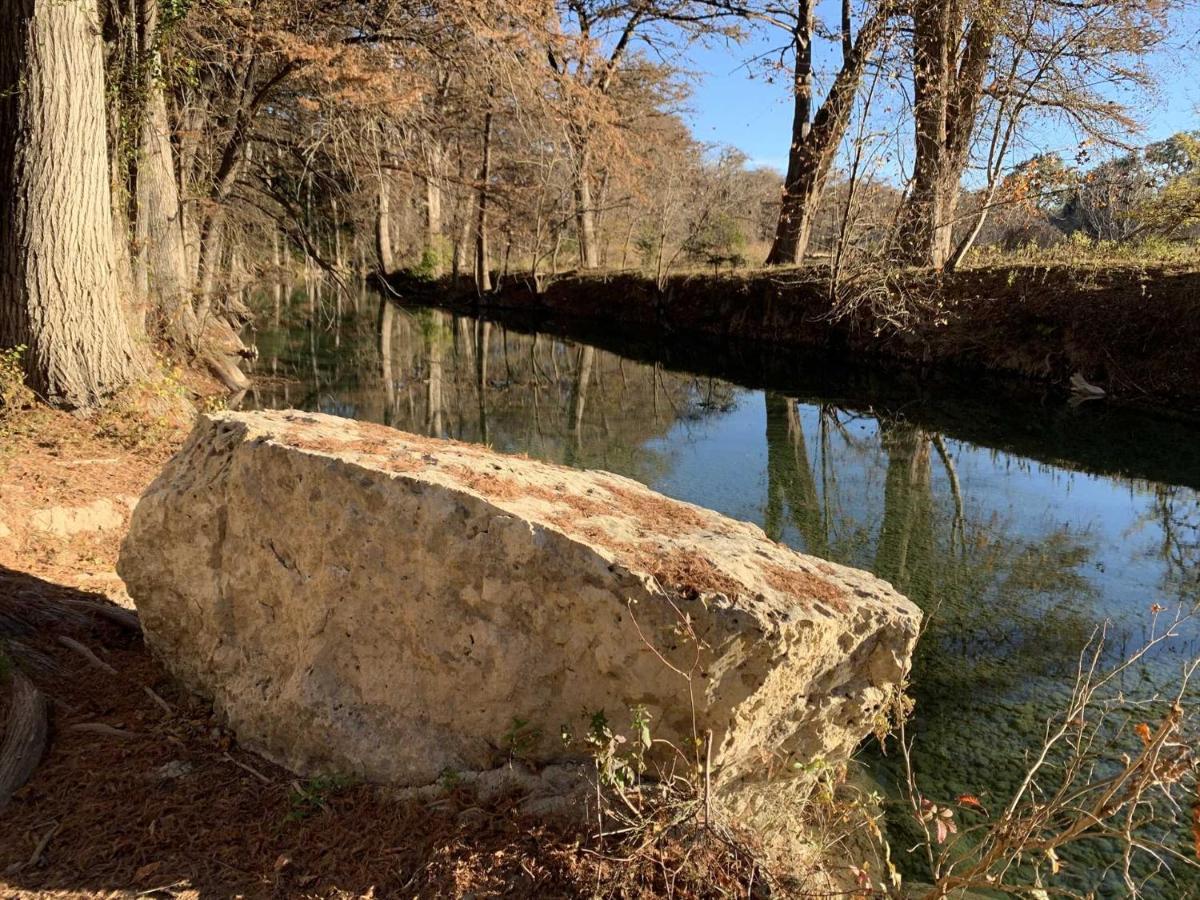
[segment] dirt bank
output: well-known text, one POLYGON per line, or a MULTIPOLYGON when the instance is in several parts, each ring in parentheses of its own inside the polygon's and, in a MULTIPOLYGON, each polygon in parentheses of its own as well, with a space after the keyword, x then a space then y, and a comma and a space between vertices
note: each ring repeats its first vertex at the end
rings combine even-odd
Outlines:
POLYGON ((653 280, 637 275, 574 275, 560 278, 537 294, 523 281, 511 280, 481 302, 473 295, 392 278, 392 288, 404 298, 459 307, 482 306, 619 324, 623 329, 655 329, 667 334, 707 335, 726 340, 833 351, 856 358, 888 360, 927 370, 933 368, 965 378, 984 373, 1054 385, 1065 392, 1076 372, 1122 403, 1200 413, 1200 272, 1177 267, 1116 265, 1101 268, 1029 265, 969 269, 945 276, 906 271, 842 292, 861 301, 852 314, 834 317, 827 278, 813 270, 764 271, 741 274, 673 276, 660 291, 653 280), (908 297, 902 324, 896 317, 900 297, 908 297))

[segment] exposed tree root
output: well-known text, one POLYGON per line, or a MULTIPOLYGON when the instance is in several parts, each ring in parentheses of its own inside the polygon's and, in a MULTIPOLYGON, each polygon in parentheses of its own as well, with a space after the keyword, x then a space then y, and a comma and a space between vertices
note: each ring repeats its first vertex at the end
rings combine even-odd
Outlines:
POLYGON ((49 730, 46 698, 20 670, 13 670, 10 682, 11 698, 4 729, 4 739, 0 749, 0 810, 7 806, 14 792, 26 783, 37 767, 46 749, 49 730))

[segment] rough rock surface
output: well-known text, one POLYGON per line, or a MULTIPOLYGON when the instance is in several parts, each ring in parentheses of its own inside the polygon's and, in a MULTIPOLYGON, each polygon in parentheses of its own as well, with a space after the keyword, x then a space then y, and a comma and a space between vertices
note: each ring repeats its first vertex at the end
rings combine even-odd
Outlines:
POLYGON ((685 749, 711 729, 713 770, 723 784, 754 772, 790 770, 793 763, 844 758, 872 726, 885 696, 906 671, 920 616, 913 604, 870 574, 804 556, 767 539, 759 528, 654 493, 636 482, 604 472, 580 471, 322 415, 286 411, 202 415, 185 446, 141 498, 118 562, 151 646, 181 681, 213 699, 242 741, 298 772, 335 770, 406 785, 429 784, 445 771, 486 771, 514 752, 538 764, 581 753, 592 714, 602 709, 615 730, 627 730, 634 706, 650 713, 652 734, 685 749))

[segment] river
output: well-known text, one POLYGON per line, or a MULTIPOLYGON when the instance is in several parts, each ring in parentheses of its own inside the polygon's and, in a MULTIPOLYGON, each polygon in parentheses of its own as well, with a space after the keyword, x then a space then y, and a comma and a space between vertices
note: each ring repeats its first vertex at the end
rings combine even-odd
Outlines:
MULTIPOLYGON (((1022 754, 1037 747, 1045 718, 1063 706, 1083 649, 1104 626, 1108 663, 1137 647, 1200 596, 1200 428, 1096 401, 1070 406, 1064 397, 1000 391, 964 375, 938 376, 848 369, 835 359, 801 358, 786 351, 698 345, 651 334, 632 342, 594 329, 584 344, 536 324, 487 321, 427 308, 402 308, 366 294, 327 312, 300 295, 259 327, 251 407, 295 407, 383 423, 403 430, 488 444, 497 450, 629 475, 664 493, 761 525, 769 536, 798 549, 873 571, 916 601, 929 617, 912 674, 914 761, 924 795, 940 801, 971 793, 989 807, 1002 803, 1023 771, 1022 754)), ((1190 622, 1121 681, 1124 691, 1143 697, 1172 687, 1184 662, 1200 654, 1200 629, 1190 622)), ((871 772, 894 797, 895 745, 887 756, 871 745, 861 754, 871 772)), ((1084 884, 1106 858, 1103 845, 1069 855, 1084 884)), ((893 803, 888 819, 897 842, 911 836, 907 814, 893 803)))

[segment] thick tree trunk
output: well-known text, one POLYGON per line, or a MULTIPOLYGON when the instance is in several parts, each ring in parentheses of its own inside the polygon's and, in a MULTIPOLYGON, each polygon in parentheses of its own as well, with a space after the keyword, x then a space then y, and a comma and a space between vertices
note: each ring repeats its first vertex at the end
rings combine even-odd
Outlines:
POLYGON ((483 140, 477 204, 475 263, 475 279, 477 291, 482 294, 492 291, 488 226, 488 199, 491 161, 493 116, 490 111, 484 116, 483 140))
POLYGON ((797 29, 793 35, 794 69, 793 94, 793 117, 788 167, 776 236, 766 262, 771 265, 800 263, 806 249, 811 231, 816 181, 816 160, 811 148, 807 146, 811 137, 813 86, 812 49, 813 9, 811 0, 799 0, 797 11, 797 29))
POLYGON ((215 289, 222 256, 222 241, 224 220, 222 211, 215 210, 204 216, 200 231, 199 248, 199 280, 197 286, 197 291, 201 299, 198 311, 198 315, 202 321, 210 315, 212 295, 215 289))
POLYGON ((117 279, 106 133, 103 53, 95 0, 0 0, 0 346, 26 345, 29 384, 51 402, 65 407, 91 407, 129 383, 143 371, 143 358, 121 306, 117 279))
POLYGON ((985 77, 995 38, 995 24, 984 17, 965 28, 958 5, 935 0, 917 0, 913 10, 914 107, 915 155, 912 182, 901 220, 898 241, 901 258, 910 264, 942 269, 948 261, 952 250, 954 220, 960 193, 961 180, 967 164, 985 77))
POLYGON ((161 77, 161 57, 158 44, 159 0, 140 0, 139 45, 141 68, 145 75, 136 170, 136 212, 135 233, 137 289, 157 304, 166 334, 178 343, 194 344, 199 330, 190 295, 191 283, 185 246, 181 205, 170 135, 170 125, 161 77))
POLYGON ((850 40, 848 22, 843 22, 844 34, 843 63, 823 103, 811 120, 813 74, 811 48, 813 10, 809 0, 799 0, 798 17, 809 26, 795 35, 794 111, 788 169, 775 238, 766 261, 768 265, 789 265, 801 262, 807 250, 817 209, 840 142, 848 128, 856 97, 868 63, 878 49, 893 11, 893 0, 882 0, 864 23, 856 39, 850 40))

